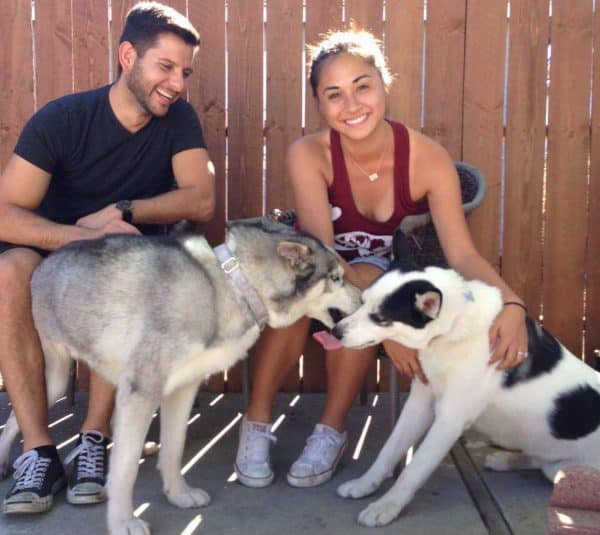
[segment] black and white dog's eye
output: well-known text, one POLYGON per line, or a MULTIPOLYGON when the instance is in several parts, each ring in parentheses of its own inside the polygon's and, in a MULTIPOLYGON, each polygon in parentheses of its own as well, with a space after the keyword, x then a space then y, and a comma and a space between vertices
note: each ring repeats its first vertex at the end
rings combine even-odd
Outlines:
POLYGON ((369 314, 369 319, 379 326, 387 326, 391 325, 392 322, 384 318, 384 317, 377 313, 373 313, 369 314))

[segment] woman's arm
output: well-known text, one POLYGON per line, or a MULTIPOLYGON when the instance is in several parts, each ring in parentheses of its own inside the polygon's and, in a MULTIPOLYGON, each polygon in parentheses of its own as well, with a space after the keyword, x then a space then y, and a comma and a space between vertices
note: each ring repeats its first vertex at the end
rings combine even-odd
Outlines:
MULTIPOLYGON (((460 182, 453 162, 445 150, 431 140, 415 132, 411 132, 411 188, 415 195, 426 195, 438 237, 449 266, 468 279, 477 279, 499 288, 504 302, 523 302, 476 249, 465 220, 460 191, 460 182)), ((490 332, 490 347, 495 348, 490 362, 500 362, 499 369, 506 369, 518 364, 522 359, 518 352, 527 352, 527 335, 524 319, 525 311, 517 306, 505 306, 497 318, 490 332)))

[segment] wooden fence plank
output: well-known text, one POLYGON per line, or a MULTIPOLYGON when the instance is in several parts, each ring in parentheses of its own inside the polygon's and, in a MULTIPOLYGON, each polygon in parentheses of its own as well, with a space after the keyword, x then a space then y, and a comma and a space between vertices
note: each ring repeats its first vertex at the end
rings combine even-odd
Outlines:
POLYGON ((201 0, 190 3, 188 17, 200 34, 201 44, 193 65, 194 72, 188 84, 189 100, 201 118, 204 136, 211 159, 215 167, 216 201, 215 215, 210 223, 200 225, 199 229, 205 234, 211 243, 215 245, 222 242, 224 238, 224 225, 226 209, 226 198, 225 149, 226 145, 225 100, 225 1, 201 0))
MULTIPOLYGON (((201 119, 204 137, 208 148, 211 160, 215 167, 216 207, 214 219, 209 223, 199 225, 199 229, 214 246, 224 240, 224 227, 226 208, 226 169, 225 158, 226 136, 225 109, 225 1, 198 0, 190 3, 188 17, 200 34, 201 44, 193 65, 194 72, 188 83, 189 100, 201 119)), ((224 388, 224 375, 220 373, 212 376, 203 388, 210 391, 222 392, 224 388)))
POLYGON ((423 132, 442 145, 456 161, 461 159, 462 141, 463 97, 466 9, 464 1, 445 1, 435 0, 427 3, 426 39, 425 48, 425 91, 423 132))
POLYGON ((18 137, 26 121, 34 113, 34 93, 32 47, 31 4, 30 0, 14 0, 3 4, 0 20, 0 33, 8 44, 0 55, 0 125, 0 170, 4 167, 13 150, 18 137))
POLYGON ((544 303, 544 323, 570 350, 579 356, 582 346, 582 323, 586 230, 586 185, 589 143, 589 99, 591 72, 592 21, 593 17, 592 0, 581 0, 577 2, 554 0, 551 33, 552 55, 550 67, 548 151, 547 206, 545 222, 543 299, 544 303))
POLYGON ((368 30, 380 40, 383 36, 383 0, 346 0, 345 7, 346 5, 345 18, 346 21, 353 21, 361 28, 368 30))
MULTIPOLYGON (((324 2, 320 0, 306 0, 306 9, 305 40, 308 45, 314 45, 319 42, 321 36, 328 31, 341 28, 342 24, 342 4, 341 0, 330 1, 324 2)), ((305 126, 305 133, 313 133, 322 129, 326 126, 319 113, 317 103, 312 94, 312 90, 308 81, 308 69, 309 65, 307 65, 305 107, 306 111, 305 126)), ((307 64, 309 62, 307 53, 307 64)))
POLYGON ((423 47, 425 27, 423 16, 424 0, 388 0, 386 4, 385 39, 385 52, 391 72, 395 75, 395 79, 391 87, 388 99, 388 111, 391 118, 401 121, 409 127, 420 131, 421 127, 423 76, 423 47))
POLYGON ((597 4, 594 16, 594 25, 593 29, 594 43, 593 74, 594 72, 592 97, 593 107, 591 137, 591 167, 589 189, 589 205, 587 235, 586 272, 587 276, 586 285, 587 290, 586 315, 585 361, 592 365, 596 365, 596 359, 600 359, 600 218, 600 11, 597 4))
POLYGON ((267 53, 266 104, 266 207, 267 211, 273 208, 293 208, 293 196, 287 180, 285 169, 285 154, 289 144, 302 135, 301 123, 302 105, 302 79, 304 72, 301 53, 303 44, 302 11, 302 0, 275 0, 269 2, 267 9, 266 42, 267 53))
MULTIPOLYGON (((228 219, 246 218, 261 215, 263 211, 263 6, 262 0, 230 0, 228 15, 228 152, 228 219)), ((228 390, 239 391, 241 387, 241 368, 239 363, 228 374, 228 390)))
POLYGON ((73 92, 73 64, 72 59, 73 47, 71 21, 71 0, 37 0, 35 6, 35 18, 34 25, 36 57, 37 89, 37 105, 39 109, 49 101, 73 92))
POLYGON ((479 251, 494 267, 499 268, 499 233, 500 223, 503 121, 506 34, 506 0, 471 0, 468 4, 465 61, 463 135, 463 159, 479 168, 486 176, 488 188, 482 207, 475 211, 470 218, 469 225, 475 242, 479 251))
POLYGON ((109 82, 109 61, 108 6, 106 0, 89 2, 84 0, 73 0, 73 40, 74 62, 74 91, 83 91, 101 86, 109 82))
POLYGON ((136 0, 111 0, 111 18, 110 27, 111 51, 113 70, 111 80, 112 81, 117 79, 118 67, 119 63, 118 58, 118 52, 119 40, 123 30, 125 18, 128 12, 136 2, 136 0))
POLYGON ((513 0, 511 4, 507 107, 505 172, 505 196, 504 200, 502 274, 504 279, 516 293, 524 299, 532 316, 538 319, 541 310, 542 266, 542 200, 544 171, 546 80, 547 72, 548 20, 548 1, 513 0))
POLYGON ((263 199, 262 174, 263 164, 263 21, 262 0, 233 0, 229 2, 228 25, 228 79, 229 83, 228 138, 228 202, 230 219, 253 217, 262 213, 263 199))

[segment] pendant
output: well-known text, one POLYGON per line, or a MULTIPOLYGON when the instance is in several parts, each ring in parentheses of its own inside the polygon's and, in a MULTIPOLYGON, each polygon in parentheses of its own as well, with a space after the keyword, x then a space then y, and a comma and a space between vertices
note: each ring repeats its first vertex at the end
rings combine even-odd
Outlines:
POLYGON ((369 180, 372 182, 378 180, 379 176, 377 172, 376 172, 369 175, 368 176, 369 180))

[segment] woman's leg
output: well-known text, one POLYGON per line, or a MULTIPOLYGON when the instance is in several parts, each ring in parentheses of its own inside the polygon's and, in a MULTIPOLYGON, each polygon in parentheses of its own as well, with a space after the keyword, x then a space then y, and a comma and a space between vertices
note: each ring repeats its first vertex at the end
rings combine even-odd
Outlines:
MULTIPOLYGON (((327 394, 325 406, 321 418, 321 422, 341 432, 345 429, 345 420, 363 384, 366 375, 376 355, 376 346, 359 350, 343 349, 327 352, 326 357, 327 385, 327 394)), ((359 272, 360 276, 368 285, 383 272, 380 268, 372 264, 360 262, 352 264, 352 268, 359 272)))
POLYGON ((272 404, 287 375, 299 359, 303 351, 310 325, 310 319, 305 317, 287 328, 275 329, 267 327, 252 350, 251 363, 251 375, 252 379, 250 401, 246 414, 248 420, 258 422, 270 422, 272 417, 272 404))

